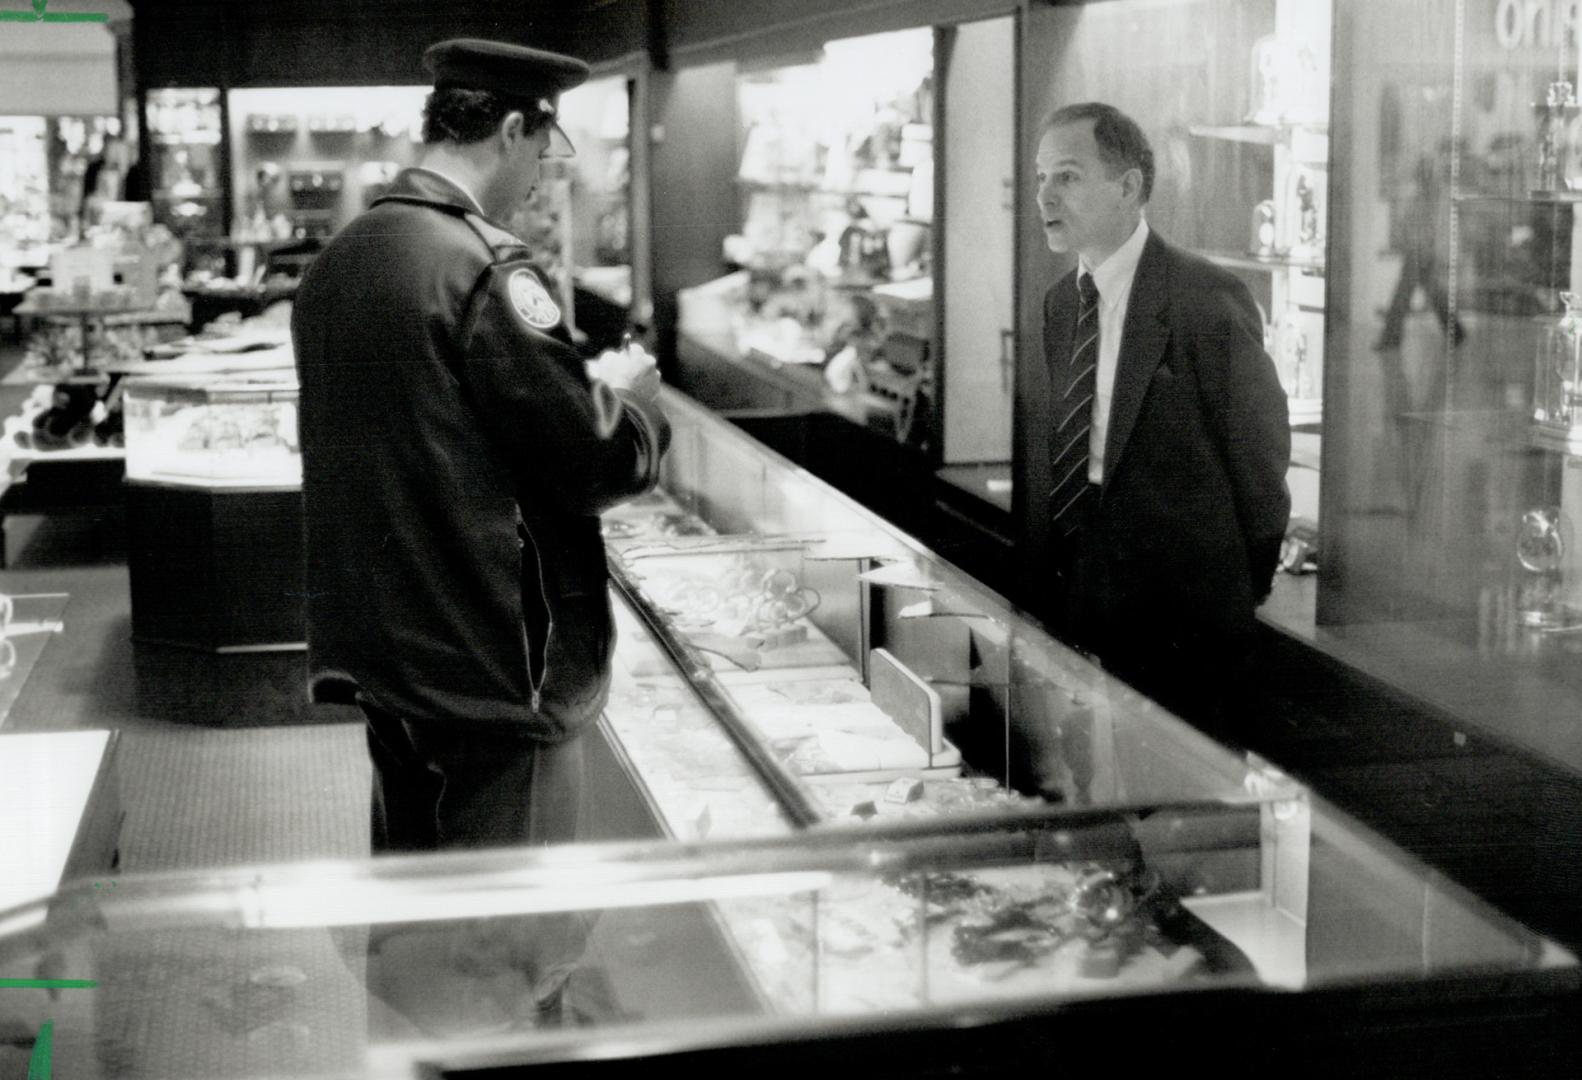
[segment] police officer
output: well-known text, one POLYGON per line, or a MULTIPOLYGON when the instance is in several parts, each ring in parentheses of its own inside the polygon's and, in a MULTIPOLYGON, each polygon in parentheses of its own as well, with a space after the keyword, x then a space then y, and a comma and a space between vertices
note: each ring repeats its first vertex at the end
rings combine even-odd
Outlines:
POLYGON ((336 687, 353 692, 364 714, 374 772, 372 833, 374 852, 570 839, 574 831, 582 767, 579 737, 606 701, 613 633, 598 513, 653 486, 669 430, 655 402, 659 382, 652 359, 638 347, 600 357, 594 380, 567 340, 559 309, 521 241, 499 224, 535 190, 543 159, 572 153, 556 118, 558 95, 587 78, 588 66, 570 57, 504 43, 465 39, 439 43, 424 54, 436 86, 425 104, 421 165, 401 172, 385 195, 345 228, 316 259, 296 295, 292 325, 301 388, 300 421, 306 515, 309 671, 320 700, 336 687))

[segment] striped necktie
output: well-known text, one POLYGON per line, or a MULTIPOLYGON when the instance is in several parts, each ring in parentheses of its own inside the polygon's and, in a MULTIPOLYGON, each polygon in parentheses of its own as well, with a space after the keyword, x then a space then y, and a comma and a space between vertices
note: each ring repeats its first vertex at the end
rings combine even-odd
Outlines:
POLYGON ((1090 496, 1088 473, 1093 404, 1096 391, 1096 372, 1099 353, 1099 295, 1091 274, 1084 273, 1078 278, 1079 305, 1072 356, 1067 370, 1068 381, 1055 410, 1059 420, 1054 433, 1053 475, 1056 481, 1051 494, 1052 520, 1057 538, 1066 539, 1082 524, 1084 506, 1090 496))

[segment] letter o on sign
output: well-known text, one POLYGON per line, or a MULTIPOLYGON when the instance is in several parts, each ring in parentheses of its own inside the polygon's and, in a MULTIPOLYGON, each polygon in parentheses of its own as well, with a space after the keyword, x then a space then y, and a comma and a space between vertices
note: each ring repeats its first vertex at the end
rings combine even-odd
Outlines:
POLYGON ((1504 49, 1512 50, 1520 47, 1525 21, 1522 0, 1499 0, 1495 15, 1495 30, 1498 42, 1504 49))

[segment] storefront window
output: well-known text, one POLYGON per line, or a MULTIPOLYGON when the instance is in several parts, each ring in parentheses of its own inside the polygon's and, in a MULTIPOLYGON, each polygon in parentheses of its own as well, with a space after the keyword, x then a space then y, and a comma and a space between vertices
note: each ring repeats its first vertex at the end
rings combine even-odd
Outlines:
POLYGON ((1582 571, 1577 529, 1582 523, 1582 424, 1576 295, 1582 288, 1575 239, 1582 188, 1582 127, 1578 105, 1577 5, 1573 0, 1399 0, 1343 4, 1337 47, 1336 197, 1339 271, 1330 311, 1343 332, 1330 347, 1322 572, 1318 597, 1318 639, 1357 662, 1460 716, 1578 769, 1582 754, 1567 730, 1582 701, 1575 651, 1582 642, 1582 571))

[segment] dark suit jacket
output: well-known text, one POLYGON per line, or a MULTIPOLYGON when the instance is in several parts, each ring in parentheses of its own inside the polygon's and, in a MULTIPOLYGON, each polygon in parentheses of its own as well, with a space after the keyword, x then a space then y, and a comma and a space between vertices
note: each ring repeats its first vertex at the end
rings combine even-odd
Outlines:
MULTIPOLYGON (((1227 271, 1176 248, 1151 231, 1134 277, 1114 386, 1100 499, 1073 552, 1057 550, 1052 613, 1056 631, 1100 652, 1184 647, 1192 652, 1252 640, 1254 608, 1269 591, 1291 507, 1285 479, 1291 445, 1286 397, 1262 344, 1262 320, 1247 287, 1227 271)), ((1044 337, 1051 392, 1057 401, 1068 385, 1078 297, 1073 271, 1046 293, 1044 337)))

